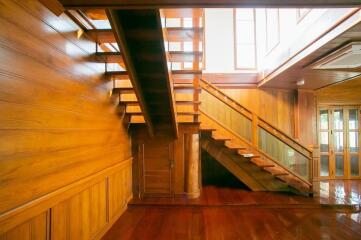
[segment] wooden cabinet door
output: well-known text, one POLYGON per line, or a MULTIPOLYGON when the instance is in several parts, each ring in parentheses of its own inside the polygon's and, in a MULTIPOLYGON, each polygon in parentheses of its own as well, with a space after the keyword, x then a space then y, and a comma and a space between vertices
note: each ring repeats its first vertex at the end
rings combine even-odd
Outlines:
POLYGON ((172 194, 172 174, 174 155, 173 146, 173 142, 165 141, 154 139, 154 141, 148 141, 145 143, 139 145, 140 149, 139 148, 140 158, 142 162, 142 175, 141 179, 142 183, 141 191, 142 195, 164 195, 168 196, 172 194))

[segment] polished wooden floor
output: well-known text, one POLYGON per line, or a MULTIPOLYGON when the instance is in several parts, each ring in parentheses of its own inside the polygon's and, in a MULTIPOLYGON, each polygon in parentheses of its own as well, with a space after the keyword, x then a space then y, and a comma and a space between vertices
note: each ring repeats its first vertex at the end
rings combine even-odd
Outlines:
POLYGON ((361 181, 323 181, 316 184, 316 196, 311 198, 286 194, 263 192, 252 192, 242 188, 228 187, 205 186, 199 199, 189 200, 176 198, 154 198, 134 199, 127 210, 104 237, 103 240, 129 239, 133 240, 140 239, 171 240, 204 239, 208 240, 267 239, 361 239, 361 214, 359 209, 361 188, 361 181))
POLYGON ((254 239, 310 239, 314 240, 319 239, 361 239, 361 218, 359 213, 338 213, 325 210, 297 209, 241 209, 237 207, 180 207, 176 208, 168 207, 149 207, 139 206, 128 209, 125 213, 113 226, 102 240, 143 240, 147 239, 162 240, 169 240, 174 239, 181 240, 196 239, 219 240, 254 239))
POLYGON ((297 207, 308 208, 324 208, 343 209, 353 211, 361 210, 361 180, 333 180, 331 181, 323 181, 314 183, 315 192, 314 197, 308 197, 285 193, 265 192, 253 192, 244 188, 235 186, 231 187, 209 185, 203 187, 200 198, 190 200, 185 198, 152 198, 150 197, 141 199, 135 198, 130 202, 130 205, 155 206, 221 206, 258 207, 288 208, 297 207))

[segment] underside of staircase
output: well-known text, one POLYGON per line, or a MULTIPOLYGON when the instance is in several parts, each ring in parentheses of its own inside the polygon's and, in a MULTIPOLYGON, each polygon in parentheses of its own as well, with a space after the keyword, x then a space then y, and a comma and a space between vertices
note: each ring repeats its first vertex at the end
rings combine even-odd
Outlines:
POLYGON ((201 136, 201 148, 207 152, 212 156, 214 160, 218 162, 242 182, 248 186, 253 191, 264 191, 287 192, 308 196, 312 194, 311 188, 291 172, 286 170, 281 166, 267 157, 260 151, 249 143, 240 139, 221 125, 204 113, 202 113, 200 130, 201 136))

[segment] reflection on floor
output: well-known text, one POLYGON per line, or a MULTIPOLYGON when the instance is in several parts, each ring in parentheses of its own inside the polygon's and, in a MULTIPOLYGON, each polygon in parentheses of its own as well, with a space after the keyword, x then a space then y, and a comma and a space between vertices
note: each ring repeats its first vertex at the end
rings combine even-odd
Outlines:
POLYGON ((149 207, 139 206, 128 209, 113 226, 102 240, 177 240, 204 239, 208 240, 265 239, 274 239, 278 240, 287 239, 307 239, 311 240, 326 239, 361 239, 361 221, 360 214, 355 214, 337 213, 332 211, 322 210, 298 209, 241 209, 237 207, 172 207, 168 208, 160 207, 149 207))
POLYGON ((331 180, 329 181, 322 181, 314 183, 314 189, 316 193, 316 197, 319 197, 321 203, 327 202, 331 203, 340 204, 361 204, 361 180, 331 180))
POLYGON ((285 194, 265 192, 253 192, 241 187, 204 186, 200 198, 191 200, 176 198, 155 198, 133 199, 128 209, 114 225, 102 240, 130 239, 134 240, 143 239, 169 240, 174 239, 186 240, 191 239, 223 239, 227 240, 242 239, 361 239, 361 215, 360 211, 361 201, 361 181, 357 180, 337 181, 323 181, 315 183, 316 195, 312 198, 285 194))
POLYGON ((170 206, 181 206, 185 205, 192 206, 220 206, 227 205, 253 207, 291 208, 295 207, 310 208, 330 208, 341 209, 352 211, 357 211, 361 209, 361 180, 348 180, 344 181, 340 180, 334 180, 332 181, 315 182, 315 194, 313 198, 309 197, 299 196, 291 194, 268 192, 253 192, 243 188, 229 187, 224 187, 209 185, 203 187, 201 197, 197 199, 175 198, 146 198, 140 199, 134 198, 129 205, 138 205, 157 206, 161 205, 170 206))

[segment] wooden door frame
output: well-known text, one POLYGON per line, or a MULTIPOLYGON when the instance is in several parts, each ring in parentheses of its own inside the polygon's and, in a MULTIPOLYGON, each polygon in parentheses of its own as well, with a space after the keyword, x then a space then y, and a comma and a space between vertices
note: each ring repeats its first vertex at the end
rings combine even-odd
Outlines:
POLYGON ((317 143, 320 147, 320 110, 328 110, 329 118, 328 117, 329 132, 329 152, 334 149, 333 142, 333 137, 330 132, 333 128, 333 109, 343 109, 344 113, 343 117, 344 119, 344 147, 344 176, 340 177, 336 177, 334 171, 334 174, 331 174, 331 170, 335 167, 335 153, 329 154, 329 176, 320 176, 321 166, 321 151, 320 153, 318 165, 319 172, 317 174, 317 178, 314 180, 328 180, 341 179, 345 180, 354 179, 361 179, 361 146, 360 142, 361 132, 361 124, 360 120, 361 114, 361 105, 357 104, 323 104, 317 103, 317 110, 316 118, 317 124, 316 123, 317 138, 317 143), (349 141, 348 136, 349 128, 348 130, 349 111, 347 111, 351 109, 358 109, 358 139, 359 151, 358 155, 359 169, 359 176, 351 176, 351 169, 349 147, 349 141))

